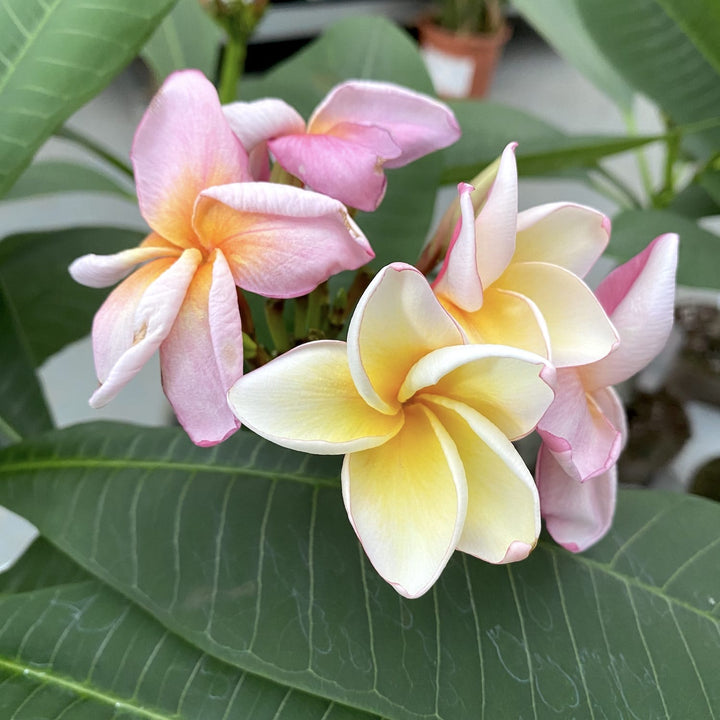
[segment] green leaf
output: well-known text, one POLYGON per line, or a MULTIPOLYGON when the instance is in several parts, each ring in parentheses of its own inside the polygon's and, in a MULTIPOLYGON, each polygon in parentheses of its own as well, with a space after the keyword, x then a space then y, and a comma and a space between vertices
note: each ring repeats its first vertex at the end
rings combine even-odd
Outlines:
MULTIPOLYGON (((47 589, 0 597, 0 616, 9 620, 0 629, 0 710, 3 718, 41 718, 47 720, 101 720, 113 718, 152 720, 371 720, 372 716, 359 712, 349 713, 320 698, 309 696, 219 662, 171 633, 127 599, 96 582, 76 582, 47 589)), ((57 554, 48 552, 46 561, 53 562, 57 554)))
POLYGON ((624 261, 641 251, 654 238, 664 233, 675 232, 680 236, 679 257, 677 280, 679 284, 699 287, 720 289, 720 276, 717 271, 720 266, 720 237, 701 228, 689 218, 665 210, 633 210, 624 212, 614 218, 608 254, 624 261))
MULTIPOLYGON (((378 17, 352 17, 331 27, 318 40, 256 81, 243 80, 241 91, 244 101, 269 96, 281 97, 307 117, 333 86, 347 79, 368 79, 393 82, 427 94, 433 94, 432 85, 417 47, 406 33, 388 21, 378 17)), ((373 266, 377 269, 393 261, 415 262, 425 241, 432 217, 441 168, 441 153, 435 153, 406 167, 387 171, 388 189, 382 204, 374 213, 358 213, 356 220, 367 236, 376 254, 373 266)))
POLYGON ((70 162, 56 161, 39 161, 29 166, 23 173, 2 200, 14 200, 23 199, 56 193, 75 192, 92 192, 117 194, 134 201, 136 197, 132 189, 101 171, 89 166, 70 162))
POLYGON ((29 350, 25 342, 18 320, 16 309, 8 296, 5 283, 0 275, 0 338, 2 338, 2 352, 0 352, 0 447, 16 442, 24 437, 46 431, 54 426, 39 382, 34 370, 29 350))
POLYGON ((29 162, 40 145, 70 114, 101 90, 132 58, 175 0, 128 0, 120 4, 115 0, 94 0, 91 4, 84 0, 5 0, 0 6, 0 194, 6 191, 29 162))
POLYGON ((720 76, 720 5, 714 0, 658 0, 660 4, 668 14, 683 30, 697 48, 720 76))
POLYGON ((433 590, 415 602, 401 599, 368 564, 347 520, 339 488, 339 459, 304 455, 276 448, 244 431, 214 449, 196 448, 176 429, 143 430, 119 425, 93 424, 54 433, 0 452, 0 502, 28 517, 55 544, 92 573, 150 612, 170 631, 225 662, 348 709, 358 708, 390 718, 452 720, 529 717, 709 717, 720 713, 720 685, 715 681, 720 652, 719 505, 698 498, 647 491, 621 491, 616 520, 608 537, 589 552, 574 556, 544 538, 527 562, 495 567, 457 552, 433 590))
POLYGON ((602 91, 609 95, 625 114, 632 110, 633 90, 602 54, 586 29, 578 10, 579 0, 513 0, 513 5, 546 41, 567 61, 581 72, 602 91))
POLYGON ((443 151, 445 168, 442 178, 444 183, 467 182, 497 158, 506 144, 516 140, 519 144, 516 153, 519 174, 527 176, 557 174, 573 169, 591 167, 604 157, 628 151, 662 139, 664 136, 569 136, 552 126, 526 113, 507 107, 483 101, 459 101, 451 104, 463 130, 463 136, 459 142, 443 151))
POLYGON ((152 70, 158 83, 173 71, 186 68, 195 68, 200 70, 210 79, 214 78, 217 68, 220 43, 224 35, 223 31, 202 8, 198 0, 180 0, 161 24, 142 50, 141 56, 152 70))
POLYGON ((7 571, 0 573, 0 595, 22 593, 57 586, 93 580, 93 577, 63 553, 55 548, 43 538, 37 538, 21 558, 7 571))
MULTIPOLYGON (((687 28, 677 22, 663 9, 663 5, 674 6, 684 12, 687 4, 668 0, 584 0, 576 5, 589 33, 598 47, 621 75, 633 86, 659 105, 674 122, 681 125, 720 117, 720 74, 695 43, 695 35, 689 33, 687 28)), ((715 151, 720 144, 720 128, 715 127, 687 138, 687 146, 697 153, 704 154, 715 151)), ((716 8, 700 21, 710 23, 718 12, 716 8)), ((716 5, 715 0, 707 0, 702 6, 716 5)), ((697 0, 693 0, 692 7, 700 4, 697 0)))
POLYGON ((136 231, 113 228, 77 228, 68 230, 22 234, 5 238, 0 244, 0 278, 16 312, 18 329, 22 332, 33 365, 37 366, 66 345, 87 335, 90 330, 93 316, 109 291, 88 288, 75 283, 66 270, 74 259, 87 253, 109 254, 138 245, 144 235, 136 231))

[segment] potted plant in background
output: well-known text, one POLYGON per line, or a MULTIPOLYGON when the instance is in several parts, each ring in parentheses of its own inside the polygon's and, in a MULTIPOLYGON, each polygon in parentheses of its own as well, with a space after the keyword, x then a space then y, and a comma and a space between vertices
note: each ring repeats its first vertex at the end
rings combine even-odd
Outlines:
POLYGON ((423 55, 437 93, 446 97, 483 97, 489 89, 502 48, 510 36, 510 28, 506 21, 502 6, 504 0, 445 0, 439 10, 420 19, 418 23, 419 41, 423 55))

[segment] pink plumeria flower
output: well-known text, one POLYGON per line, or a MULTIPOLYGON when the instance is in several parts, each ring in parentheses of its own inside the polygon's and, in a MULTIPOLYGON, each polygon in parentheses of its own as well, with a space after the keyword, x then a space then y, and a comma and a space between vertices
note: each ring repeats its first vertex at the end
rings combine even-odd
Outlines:
POLYGON ((548 204, 517 213, 517 174, 513 142, 502 153, 494 181, 476 218, 472 195, 473 187, 464 183, 459 187, 461 216, 443 265, 432 287, 442 304, 461 326, 471 342, 499 343, 525 349, 547 357, 557 368, 594 362, 606 356, 617 345, 617 334, 596 297, 582 279, 607 246, 610 222, 600 213, 587 207, 569 203, 548 204))
POLYGON ((451 110, 443 103, 424 95, 390 83, 353 80, 337 85, 314 111, 307 125, 293 108, 279 100, 269 99, 253 103, 233 103, 224 108, 231 125, 250 152, 257 172, 264 173, 262 155, 267 147, 280 165, 312 189, 340 200, 347 205, 365 211, 375 210, 382 200, 386 187, 384 169, 401 167, 431 152, 449 146, 460 137, 461 131, 451 110))
POLYGON ((153 232, 136 248, 108 256, 87 255, 75 261, 69 271, 77 281, 96 288, 114 284, 140 266, 109 295, 93 322, 93 345, 97 375, 101 384, 90 400, 91 407, 100 407, 112 399, 159 347, 163 388, 182 426, 197 445, 212 445, 225 439, 240 426, 226 404, 226 392, 243 372, 242 333, 236 286, 272 298, 303 296, 339 270, 359 268, 373 257, 369 244, 340 203, 325 196, 291 187, 242 181, 250 180, 247 153, 225 120, 214 86, 197 70, 171 74, 153 100, 136 131, 132 152, 140 210, 153 232))
POLYGON ((552 368, 538 355, 504 346, 465 344, 462 332, 437 301, 423 275, 410 266, 398 263, 383 268, 364 293, 350 323, 347 342, 319 341, 299 346, 239 380, 228 393, 229 404, 244 424, 276 444, 313 454, 345 454, 342 472, 342 494, 352 524, 373 566, 404 597, 419 597, 431 587, 456 548, 496 564, 524 559, 536 544, 539 531, 538 498, 534 480, 510 441, 531 432, 552 400, 552 368))
POLYGON ((672 326, 678 245, 678 237, 672 233, 657 238, 642 252, 609 274, 596 290, 598 298, 619 333, 621 341, 617 349, 605 358, 584 366, 558 369, 555 400, 537 427, 543 442, 538 458, 536 475, 541 501, 541 508, 548 530, 555 540, 571 551, 582 551, 604 536, 610 526, 614 512, 617 480, 616 462, 627 436, 625 413, 619 398, 611 386, 626 380, 646 366, 664 347, 672 326))

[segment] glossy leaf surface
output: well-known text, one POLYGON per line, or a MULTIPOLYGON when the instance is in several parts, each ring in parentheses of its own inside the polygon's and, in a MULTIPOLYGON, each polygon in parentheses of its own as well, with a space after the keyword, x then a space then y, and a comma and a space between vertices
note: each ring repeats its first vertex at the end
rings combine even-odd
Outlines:
POLYGON ((622 492, 614 528, 603 542, 583 555, 571 555, 545 539, 525 563, 494 567, 457 553, 433 590, 417 601, 402 600, 369 566, 347 522, 338 487, 338 459, 307 456, 275 448, 244 431, 212 450, 193 448, 179 430, 144 430, 118 425, 94 424, 73 428, 0 453, 0 502, 28 516, 56 546, 190 643, 236 667, 349 708, 358 708, 391 718, 606 717, 702 717, 720 713, 720 688, 715 681, 720 655, 718 504, 696 498, 645 491, 622 492))
POLYGON ((6 0, 0 4, 0 149, 0 195, 8 189, 46 138, 75 110, 101 90, 132 58, 175 0, 130 0, 120 3, 115 0, 6 0))

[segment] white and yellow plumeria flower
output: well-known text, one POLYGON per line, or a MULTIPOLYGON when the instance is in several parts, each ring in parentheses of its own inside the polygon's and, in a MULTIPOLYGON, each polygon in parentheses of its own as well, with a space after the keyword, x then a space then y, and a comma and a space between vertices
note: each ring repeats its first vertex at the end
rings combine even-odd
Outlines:
POLYGON ((286 447, 317 454, 346 454, 342 472, 342 491, 349 517, 375 569, 404 596, 417 597, 429 590, 456 548, 496 564, 524 559, 536 544, 540 526, 538 495, 533 479, 510 441, 531 432, 553 399, 551 366, 537 354, 500 345, 464 344, 464 335, 439 303, 423 275, 411 266, 397 263, 383 268, 365 292, 351 321, 347 342, 321 341, 304 344, 240 379, 228 393, 230 406, 242 422, 262 436, 286 447))

